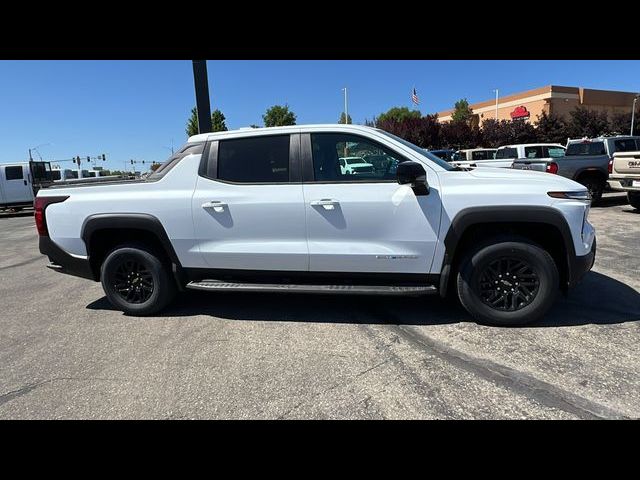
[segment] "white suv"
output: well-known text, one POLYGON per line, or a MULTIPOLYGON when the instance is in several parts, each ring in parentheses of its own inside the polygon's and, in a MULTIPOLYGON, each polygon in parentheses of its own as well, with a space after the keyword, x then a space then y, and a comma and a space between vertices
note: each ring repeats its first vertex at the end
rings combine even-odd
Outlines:
POLYGON ((592 266, 595 255, 595 231, 587 219, 590 205, 586 188, 570 179, 543 173, 505 169, 462 170, 389 133, 374 128, 352 125, 310 125, 221 132, 193 136, 176 154, 145 180, 90 185, 57 187, 40 190, 34 204, 41 252, 49 257, 52 269, 102 282, 107 298, 118 308, 132 315, 150 315, 167 306, 177 291, 187 288, 214 291, 242 290, 284 292, 383 294, 441 294, 456 292, 463 306, 480 322, 502 325, 519 325, 540 319, 553 303, 558 291, 573 286, 592 266), (344 173, 339 162, 345 152, 389 157, 399 162, 393 169, 383 168, 354 175, 344 173))
POLYGON ((373 164, 366 162, 363 158, 359 157, 340 157, 339 160, 342 175, 365 173, 369 174, 373 172, 374 168, 373 164))

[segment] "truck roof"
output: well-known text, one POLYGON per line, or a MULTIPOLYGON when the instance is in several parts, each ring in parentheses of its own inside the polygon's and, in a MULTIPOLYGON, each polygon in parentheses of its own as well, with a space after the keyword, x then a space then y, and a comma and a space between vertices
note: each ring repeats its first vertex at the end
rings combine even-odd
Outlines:
POLYGON ((273 133, 285 133, 293 131, 304 131, 329 128, 354 132, 361 132, 382 131, 379 129, 362 125, 348 124, 310 124, 308 125, 295 125, 289 126, 267 127, 255 128, 245 127, 233 130, 200 134, 189 137, 188 143, 203 142, 210 138, 222 137, 235 134, 251 132, 256 134, 273 133))
POLYGON ((557 143, 529 143, 527 144, 519 144, 505 145, 497 148, 500 148, 498 149, 507 148, 514 148, 520 146, 524 147, 541 146, 552 146, 566 148, 562 145, 557 143))

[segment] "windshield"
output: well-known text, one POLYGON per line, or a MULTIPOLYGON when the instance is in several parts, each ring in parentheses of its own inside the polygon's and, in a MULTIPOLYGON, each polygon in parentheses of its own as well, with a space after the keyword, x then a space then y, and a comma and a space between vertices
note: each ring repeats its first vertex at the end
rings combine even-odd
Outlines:
POLYGON ((409 148, 420 155, 428 159, 439 166, 448 171, 459 170, 458 168, 450 164, 434 155, 415 145, 399 137, 382 130, 377 129, 379 132, 399 142, 405 146, 409 148))

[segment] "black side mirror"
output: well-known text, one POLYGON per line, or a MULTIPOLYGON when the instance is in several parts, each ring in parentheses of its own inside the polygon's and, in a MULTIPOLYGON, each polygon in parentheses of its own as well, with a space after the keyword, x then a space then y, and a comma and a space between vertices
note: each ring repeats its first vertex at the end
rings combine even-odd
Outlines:
POLYGON ((397 164, 397 182, 402 185, 409 184, 416 195, 429 195, 429 187, 426 178, 426 172, 424 168, 420 163, 412 161, 407 161, 397 164))

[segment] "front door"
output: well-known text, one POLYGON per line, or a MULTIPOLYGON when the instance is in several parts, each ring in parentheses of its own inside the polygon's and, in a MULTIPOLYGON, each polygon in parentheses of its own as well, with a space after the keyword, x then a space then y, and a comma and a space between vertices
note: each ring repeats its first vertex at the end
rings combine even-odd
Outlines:
POLYGON ((211 144, 209 149, 207 173, 199 177, 192 201, 192 209, 197 245, 208 268, 273 271, 308 271, 308 253, 306 237, 303 192, 298 172, 291 168, 297 160, 299 149, 299 136, 286 134, 257 136, 216 141, 211 144))
MULTIPOLYGON (((310 271, 334 272, 429 273, 436 248, 441 209, 440 199, 436 190, 427 195, 416 196, 411 187, 398 184, 396 178, 397 163, 406 159, 396 152, 366 137, 341 133, 312 133, 301 143, 311 149, 311 154, 303 156, 312 162, 312 180, 305 179, 304 190, 310 266, 310 271), (349 175, 343 174, 339 158, 360 157, 359 168, 349 175)), ((431 173, 428 177, 435 185, 437 178, 431 173)))
POLYGON ((33 201, 33 192, 29 181, 28 168, 26 165, 18 165, 14 166, 0 166, 0 182, 3 184, 4 204, 21 204, 33 201))

